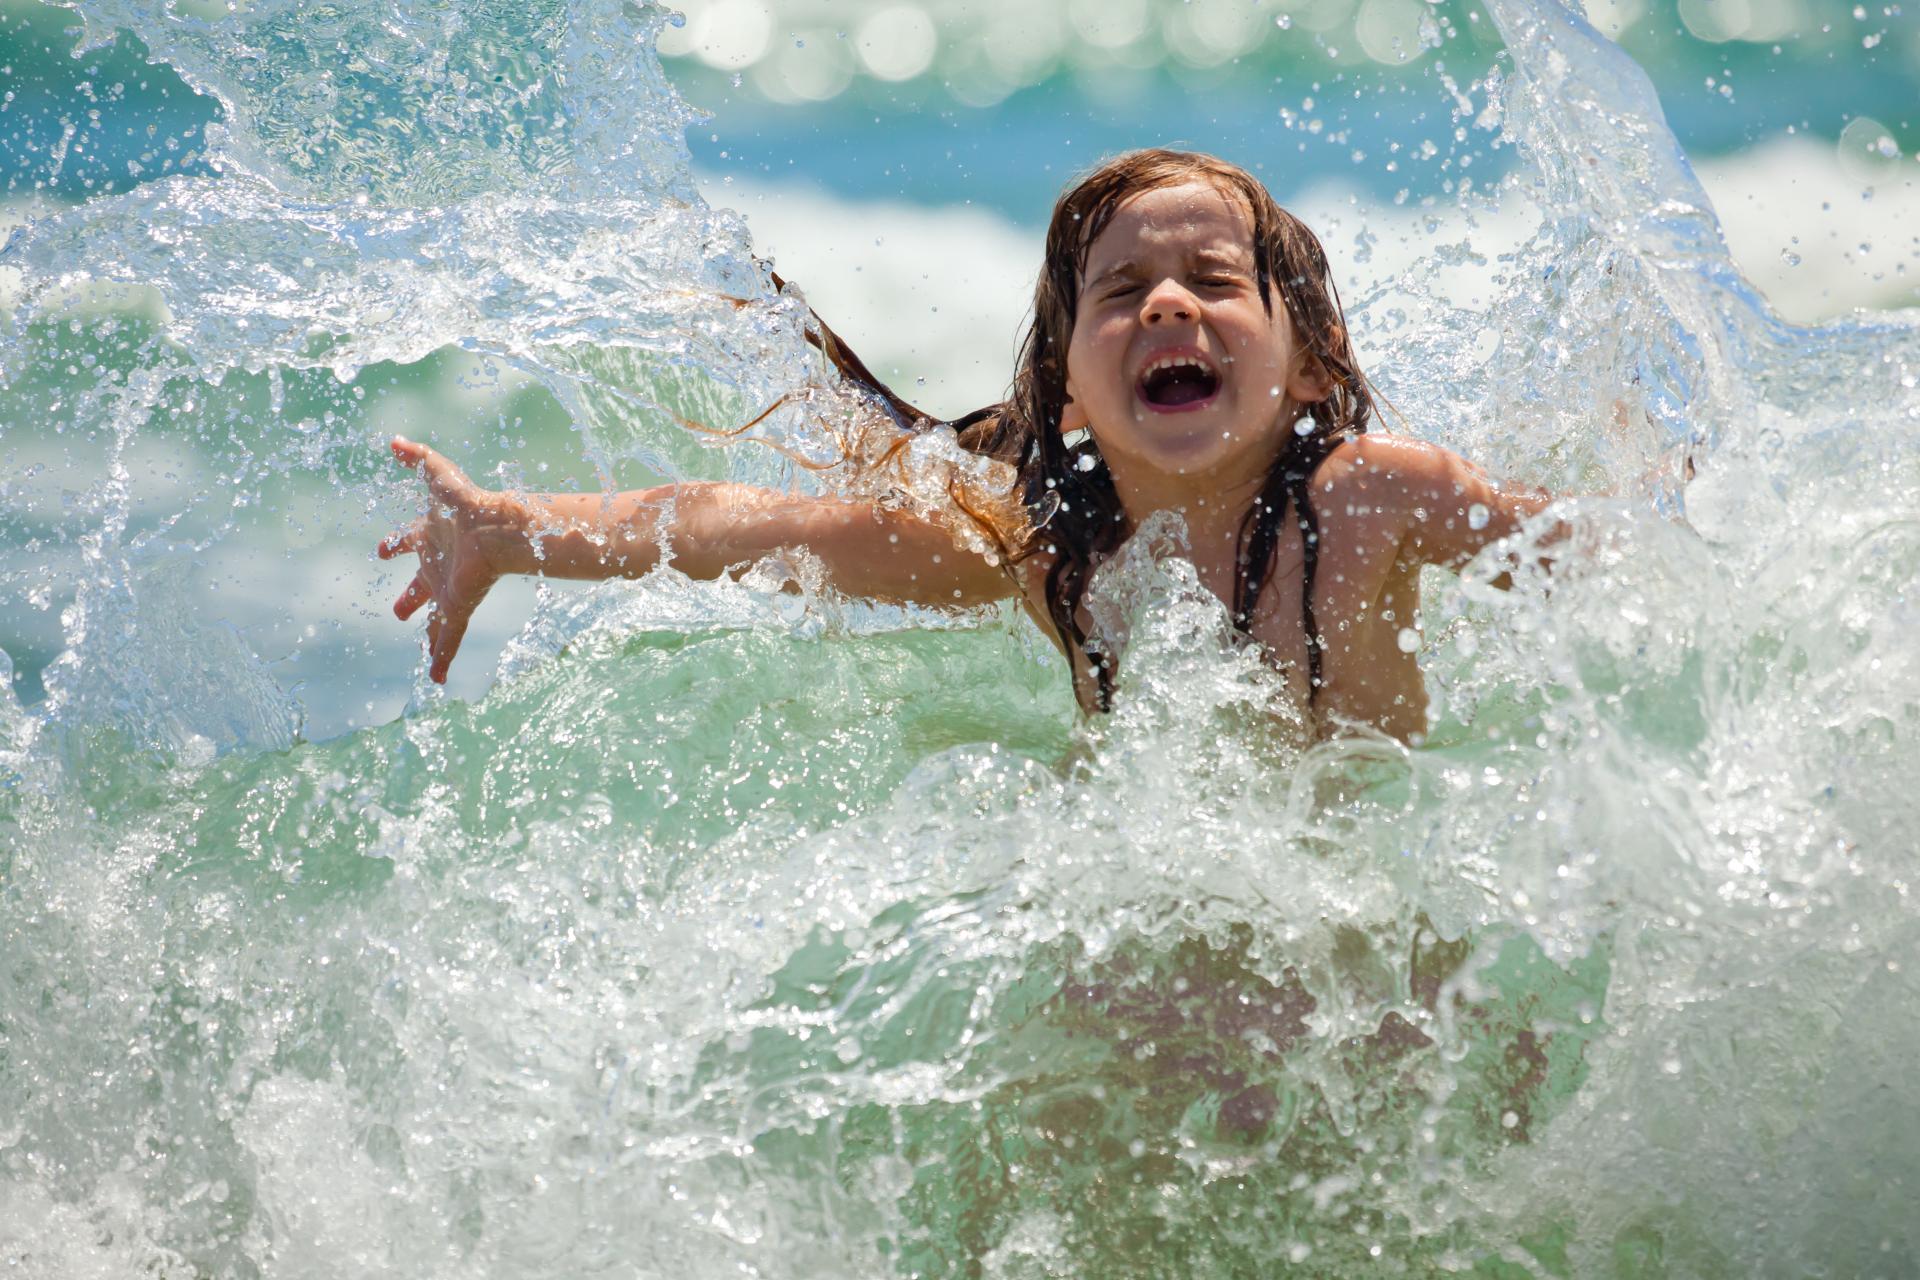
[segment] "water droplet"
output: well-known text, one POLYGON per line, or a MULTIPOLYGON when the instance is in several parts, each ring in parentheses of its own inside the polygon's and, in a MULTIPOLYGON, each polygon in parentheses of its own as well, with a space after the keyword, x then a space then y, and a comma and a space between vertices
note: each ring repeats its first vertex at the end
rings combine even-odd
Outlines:
POLYGON ((1490 511, 1484 504, 1475 503, 1470 505, 1467 514, 1469 528, 1476 531, 1483 530, 1487 527, 1490 521, 1490 511))
POLYGON ((1081 456, 1076 462, 1076 469, 1082 472, 1088 472, 1094 469, 1098 464, 1098 459, 1094 454, 1089 453, 1081 456))
POLYGON ((1420 634, 1414 627, 1404 627, 1399 630, 1397 637, 1397 645, 1401 652, 1410 654, 1415 652, 1419 649, 1421 641, 1420 634))
POLYGON ((1275 17, 1275 24, 1278 29, 1282 30, 1286 30, 1290 29, 1293 23, 1293 19, 1291 15, 1287 13, 1281 13, 1275 17))

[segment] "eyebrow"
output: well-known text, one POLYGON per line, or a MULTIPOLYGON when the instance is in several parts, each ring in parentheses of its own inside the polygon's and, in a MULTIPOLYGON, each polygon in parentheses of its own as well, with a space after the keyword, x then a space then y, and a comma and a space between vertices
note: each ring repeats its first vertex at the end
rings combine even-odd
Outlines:
MULTIPOLYGON (((1251 254, 1227 248, 1210 246, 1196 251, 1192 256, 1195 264, 1227 267, 1237 270, 1251 270, 1251 254)), ((1139 265, 1134 259, 1124 259, 1107 267, 1097 274, 1087 277, 1079 291, 1083 294, 1105 283, 1112 278, 1139 272, 1139 265)))
POLYGON ((1096 275, 1088 277, 1083 284, 1081 291, 1083 293, 1096 287, 1114 277, 1137 271, 1139 266, 1134 260, 1125 259, 1108 267, 1096 275))

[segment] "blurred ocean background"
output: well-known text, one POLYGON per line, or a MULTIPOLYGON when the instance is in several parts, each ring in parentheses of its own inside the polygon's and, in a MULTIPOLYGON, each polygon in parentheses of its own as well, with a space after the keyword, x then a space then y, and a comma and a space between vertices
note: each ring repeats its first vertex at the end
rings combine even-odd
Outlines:
MULTIPOLYGON (((659 38, 666 70, 701 116, 686 132, 702 194, 747 216, 755 252, 772 260, 876 369, 929 410, 954 415, 1000 398, 1024 317, 1050 203, 1071 175, 1126 147, 1172 144, 1215 152, 1255 170, 1329 242, 1350 296, 1401 272, 1462 227, 1461 193, 1497 191, 1513 156, 1453 118, 1454 95, 1495 70, 1500 39, 1471 5, 1405 0, 1085 0, 871 3, 866 0, 693 0, 659 38)), ((1785 318, 1801 322, 1915 303, 1920 250, 1920 18, 1897 5, 1781 0, 1603 0, 1591 18, 1654 78, 1667 119, 1714 201, 1733 260, 1785 318)), ((8 0, 0 11, 0 171, 6 174, 0 224, 167 174, 205 172, 204 130, 220 113, 122 27, 76 55, 77 8, 8 0)), ((389 718, 406 699, 405 641, 375 619, 350 646, 375 684, 309 703, 315 733, 389 718)), ((10 614, 0 638, 24 697, 37 699, 40 669, 61 647, 53 610, 10 614)), ((472 422, 502 414, 517 384, 475 389, 458 360, 434 360, 431 398, 472 422)), ((454 687, 475 694, 525 603, 484 612, 454 687)), ((333 583, 298 628, 261 646, 287 654, 308 626, 342 626, 360 586, 345 565, 309 576, 333 583)), ((390 421, 432 437, 431 424, 396 410, 390 421)))
MULTIPOLYGON (((1920 600, 1920 14, 1819 0, 703 0, 678 13, 628 0, 0 0, 0 918, 0 1269, 24 1276, 1912 1276, 1920 1267, 1913 831, 1920 830, 1920 600), (934 412, 962 413, 1002 394, 1052 199, 1073 175, 1120 148, 1194 146, 1248 165, 1326 238, 1364 362, 1409 431, 1560 494, 1575 536, 1553 572, 1496 592, 1489 563, 1429 579, 1418 629, 1435 718, 1417 749, 1360 733, 1306 747, 1271 729, 1273 673, 1219 642, 1225 622, 1167 536, 1116 574, 1134 628, 1115 715, 1083 722, 1048 642, 1007 610, 954 616, 871 607, 820 591, 803 552, 768 558, 736 582, 503 583, 481 611, 445 691, 423 681, 418 631, 389 613, 406 575, 370 553, 420 502, 382 446, 397 431, 444 448, 485 484, 588 489, 703 477, 835 489, 832 431, 871 412, 804 345, 801 296, 771 287, 770 262, 898 389, 934 412), (739 425, 780 404, 742 443, 685 430, 739 425)), ((925 499, 956 462, 937 433, 915 439, 903 488, 925 499)))
MULTIPOLYGON (((1051 0, 1047 1, 692 0, 659 36, 665 69, 699 115, 685 132, 700 192, 747 217, 755 253, 772 261, 881 374, 928 410, 955 416, 1003 395, 1053 199, 1074 174, 1125 148, 1163 144, 1211 151, 1252 168, 1327 240, 1350 298, 1393 279, 1465 229, 1473 191, 1496 194, 1514 154, 1497 146, 1497 120, 1456 120, 1457 96, 1496 71, 1501 40, 1474 6, 1413 0, 1051 0)), ((1807 0, 1597 0, 1590 17, 1654 78, 1667 120, 1712 199, 1733 261, 1784 318, 1802 323, 1920 301, 1920 18, 1895 4, 1856 6, 1807 0)), ((77 53, 78 20, 89 8, 9 0, 0 9, 0 171, 6 174, 0 225, 165 175, 205 173, 205 130, 221 113, 123 28, 102 27, 102 43, 77 53)), ((308 628, 354 626, 355 689, 307 699, 312 733, 387 719, 406 701, 406 639, 361 608, 359 570, 313 563, 303 577, 328 583, 298 626, 258 646, 277 655, 297 652, 308 628)), ((517 378, 478 378, 450 351, 405 375, 383 402, 382 425, 436 436, 408 395, 423 395, 465 424, 527 415, 517 378)), ((10 614, 0 635, 23 697, 39 697, 39 671, 61 648, 54 609, 10 614)), ((527 602, 484 611, 454 678, 456 691, 477 694, 527 602)), ((267 626, 235 601, 235 624, 267 626)))

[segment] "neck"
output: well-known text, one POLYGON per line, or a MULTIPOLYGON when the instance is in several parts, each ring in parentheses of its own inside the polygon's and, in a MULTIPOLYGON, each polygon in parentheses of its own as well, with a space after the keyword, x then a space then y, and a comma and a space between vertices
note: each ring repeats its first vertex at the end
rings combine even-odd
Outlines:
POLYGON ((1251 469, 1237 468, 1231 477, 1176 475, 1150 468, 1129 466, 1126 459, 1108 458, 1108 466, 1131 532, 1152 515, 1168 510, 1180 516, 1185 523, 1193 556, 1202 566, 1214 561, 1232 565, 1238 549, 1240 534, 1251 507, 1264 488, 1272 466, 1279 456, 1277 451, 1251 469))

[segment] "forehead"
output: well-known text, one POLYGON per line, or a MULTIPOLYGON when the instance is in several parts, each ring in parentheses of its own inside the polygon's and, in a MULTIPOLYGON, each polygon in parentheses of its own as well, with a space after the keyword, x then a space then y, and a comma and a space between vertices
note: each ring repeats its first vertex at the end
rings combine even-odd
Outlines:
POLYGON ((1085 272, 1088 279, 1114 264, 1158 251, 1196 252, 1207 249, 1247 259, 1252 256, 1253 220, 1244 198, 1206 179, 1194 179, 1178 185, 1155 188, 1125 200, 1089 247, 1085 272))

